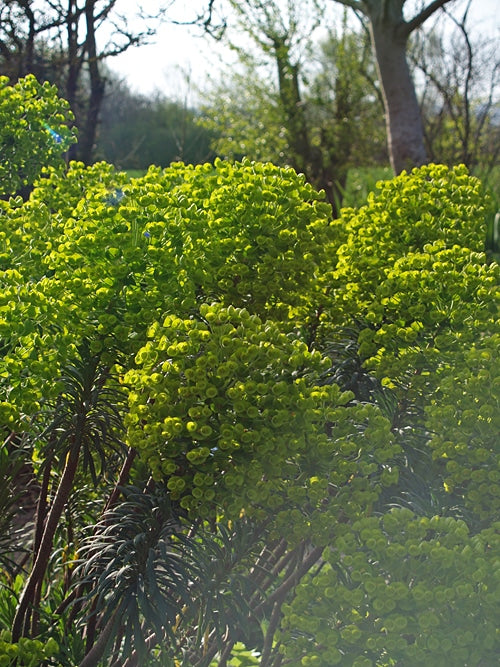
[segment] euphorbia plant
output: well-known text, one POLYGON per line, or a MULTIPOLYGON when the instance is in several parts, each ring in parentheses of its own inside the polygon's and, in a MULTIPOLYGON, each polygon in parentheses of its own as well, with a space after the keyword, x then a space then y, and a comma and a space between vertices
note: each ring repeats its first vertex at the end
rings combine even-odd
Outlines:
POLYGON ((73 116, 66 101, 58 97, 56 88, 47 83, 40 84, 34 76, 30 75, 11 86, 7 77, 0 77, 0 197, 4 198, 16 194, 22 187, 30 186, 46 167, 53 166, 61 169, 61 155, 75 140, 74 133, 67 127, 73 116))
MULTIPOLYGON (((10 585, 19 603, 0 606, 2 626, 13 625, 14 636, 2 634, 3 658, 25 649, 55 664, 144 664, 225 665, 233 653, 249 661, 251 648, 261 665, 300 664, 392 665, 396 662, 489 661, 499 647, 490 625, 498 600, 494 566, 499 553, 495 510, 498 497, 497 407, 498 267, 482 255, 481 185, 461 168, 425 167, 383 184, 362 209, 346 211, 334 222, 322 197, 292 170, 248 162, 152 168, 140 179, 131 179, 104 163, 53 165, 50 155, 28 198, 8 198, 1 203, 0 412, 7 447, 23 457, 39 488, 31 571, 10 585), (26 636, 38 635, 41 643, 28 646, 26 636), (472 637, 465 623, 477 625, 472 637)), ((22 94, 42 115, 33 123, 56 148, 66 131, 43 118, 52 89, 29 81, 3 90, 5 100, 22 94), (31 102, 34 89, 42 101, 31 102)))

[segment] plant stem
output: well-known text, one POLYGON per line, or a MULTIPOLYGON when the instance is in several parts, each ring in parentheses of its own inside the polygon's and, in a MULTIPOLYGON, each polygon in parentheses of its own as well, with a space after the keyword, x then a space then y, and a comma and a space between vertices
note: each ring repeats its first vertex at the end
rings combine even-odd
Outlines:
POLYGON ((288 576, 286 578, 280 586, 272 593, 268 599, 263 601, 254 611, 255 615, 263 611, 265 607, 275 603, 277 601, 282 601, 288 592, 297 585, 300 580, 319 560, 323 551, 323 547, 315 547, 304 560, 301 565, 288 576))
POLYGON ((55 533, 66 503, 70 494, 77 469, 81 444, 81 438, 77 438, 69 452, 61 479, 51 508, 47 520, 36 558, 33 567, 19 600, 12 627, 12 642, 17 642, 29 625, 27 621, 31 614, 30 610, 38 584, 44 577, 50 557, 55 533))
POLYGON ((276 602, 274 605, 269 624, 264 640, 264 643, 261 656, 261 667, 268 667, 271 663, 273 643, 275 634, 278 627, 281 615, 281 602, 276 602))
POLYGON ((102 630, 97 641, 86 655, 78 667, 96 667, 104 655, 115 625, 116 619, 120 609, 119 605, 115 610, 102 630))
POLYGON ((137 450, 129 448, 126 458, 124 462, 117 482, 109 498, 103 511, 105 512, 112 508, 117 502, 121 491, 121 487, 125 486, 128 481, 131 468, 137 453, 137 450))

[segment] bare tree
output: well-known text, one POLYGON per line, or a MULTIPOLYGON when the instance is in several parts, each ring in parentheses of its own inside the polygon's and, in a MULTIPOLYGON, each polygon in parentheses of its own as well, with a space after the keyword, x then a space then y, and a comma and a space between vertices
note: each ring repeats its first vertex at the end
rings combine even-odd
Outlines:
POLYGON ((427 161, 420 110, 407 58, 407 46, 410 35, 419 28, 437 11, 453 0, 434 0, 425 4, 409 19, 404 18, 403 10, 406 0, 333 0, 351 8, 362 18, 369 23, 372 46, 376 58, 385 107, 389 153, 392 167, 397 174, 404 169, 423 164, 427 161))
MULTIPOLYGON (((355 134, 354 128, 364 102, 366 88, 371 86, 364 74, 367 59, 363 57, 363 36, 349 32, 345 20, 338 35, 331 31, 329 43, 331 64, 328 69, 332 79, 327 82, 319 76, 319 55, 312 56, 313 36, 324 21, 326 5, 322 0, 310 0, 306 2, 270 0, 229 0, 238 21, 236 29, 229 32, 228 39, 233 49, 239 52, 243 63, 248 62, 248 41, 243 50, 234 44, 234 35, 248 34, 259 52, 256 57, 273 66, 276 73, 276 88, 275 105, 283 130, 286 147, 285 161, 296 170, 303 173, 314 186, 324 190, 335 214, 340 206, 350 164, 355 134), (306 70, 311 58, 318 60, 315 70, 308 77, 306 70)), ((273 85, 267 81, 268 90, 273 85)), ((323 62, 327 59, 324 52, 323 62)))
POLYGON ((444 162, 450 164, 463 163, 472 169, 481 168, 482 176, 487 176, 497 162, 500 151, 500 58, 494 40, 487 37, 476 38, 470 24, 470 9, 472 2, 468 0, 460 16, 446 14, 453 30, 445 30, 442 22, 437 23, 428 31, 417 34, 409 53, 414 68, 423 75, 423 83, 419 91, 419 96, 424 124, 425 143, 430 160, 444 162))

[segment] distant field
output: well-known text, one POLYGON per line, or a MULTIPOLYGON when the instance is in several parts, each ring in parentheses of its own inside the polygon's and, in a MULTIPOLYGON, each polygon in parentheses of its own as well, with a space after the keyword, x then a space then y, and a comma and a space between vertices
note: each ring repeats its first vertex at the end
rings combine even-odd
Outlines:
POLYGON ((146 172, 146 170, 125 170, 129 178, 137 178, 143 176, 146 172))
POLYGON ((393 170, 388 166, 386 167, 365 167, 353 168, 349 170, 342 206, 355 208, 363 205, 369 193, 375 190, 377 181, 386 180, 393 178, 393 170))

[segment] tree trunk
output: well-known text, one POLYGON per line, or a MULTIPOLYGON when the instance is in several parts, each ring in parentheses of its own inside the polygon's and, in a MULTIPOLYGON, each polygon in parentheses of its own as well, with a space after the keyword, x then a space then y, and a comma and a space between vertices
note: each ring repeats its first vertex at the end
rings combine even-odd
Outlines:
POLYGON ((300 96, 298 73, 298 65, 293 65, 290 60, 289 48, 284 38, 275 37, 273 46, 278 70, 279 91, 280 99, 283 108, 290 151, 290 160, 294 169, 298 172, 303 172, 306 176, 310 177, 311 152, 308 129, 303 103, 300 96))
POLYGON ((391 16, 376 16, 370 22, 370 33, 382 87, 386 118, 389 156, 395 173, 421 165, 428 161, 424 143, 423 129, 420 111, 406 56, 407 35, 402 31, 397 31, 401 24, 394 23, 391 16))
MULTIPOLYGON (((78 82, 80 77, 83 62, 78 50, 78 25, 80 18, 80 10, 76 7, 74 1, 69 0, 65 20, 67 47, 67 63, 66 86, 65 96, 75 116, 77 126, 78 125, 80 112, 78 105, 78 82)), ((73 160, 77 158, 77 144, 72 144, 68 150, 68 159, 73 160)))
POLYGON ((93 646, 80 663, 79 667, 94 667, 99 664, 100 661, 105 654, 107 646, 112 636, 118 616, 121 611, 120 606, 118 606, 110 617, 104 628, 102 629, 97 642, 93 646))
POLYGON ((299 66, 291 63, 289 47, 283 37, 273 36, 274 54, 277 62, 280 101, 283 109, 290 154, 289 156, 291 165, 297 172, 302 172, 311 184, 319 190, 323 189, 332 208, 333 216, 337 215, 341 205, 343 192, 347 176, 347 166, 345 161, 340 160, 337 152, 328 150, 329 142, 325 136, 322 148, 311 145, 307 118, 303 101, 300 94, 299 77, 299 66))
POLYGON ((86 37, 86 47, 89 77, 90 81, 90 93, 86 115, 83 125, 80 129, 80 137, 78 146, 79 154, 79 158, 86 164, 90 164, 92 159, 100 111, 105 90, 105 81, 101 74, 99 66, 99 60, 96 43, 96 18, 95 14, 96 10, 96 4, 95 0, 86 0, 85 5, 86 37))

